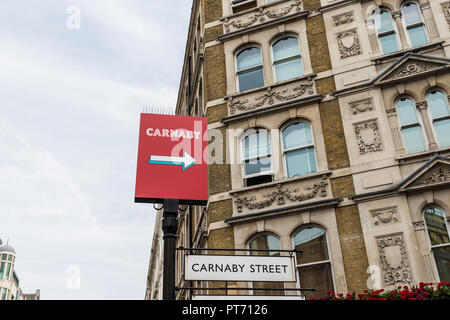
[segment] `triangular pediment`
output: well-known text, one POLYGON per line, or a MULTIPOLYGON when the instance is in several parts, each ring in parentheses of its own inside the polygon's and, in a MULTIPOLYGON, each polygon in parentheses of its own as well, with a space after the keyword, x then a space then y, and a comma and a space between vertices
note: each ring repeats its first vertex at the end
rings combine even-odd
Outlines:
POLYGON ((407 190, 420 189, 432 187, 436 187, 442 185, 450 184, 450 159, 442 157, 436 157, 417 170, 406 179, 400 188, 400 190, 407 190))
POLYGON ((393 82, 400 82, 410 78, 427 76, 430 74, 450 68, 450 59, 439 57, 430 56, 412 53, 408 53, 391 65, 376 78, 373 80, 373 84, 377 85, 381 85, 393 82))

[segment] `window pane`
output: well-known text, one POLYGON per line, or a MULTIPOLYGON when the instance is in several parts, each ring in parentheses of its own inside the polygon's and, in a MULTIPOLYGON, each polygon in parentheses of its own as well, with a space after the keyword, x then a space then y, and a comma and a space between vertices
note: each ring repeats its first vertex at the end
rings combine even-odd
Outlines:
POLYGON ((244 159, 247 159, 253 157, 270 154, 270 137, 268 131, 264 129, 262 129, 257 132, 250 134, 244 138, 244 159))
POLYGON ((299 58, 295 58, 295 59, 287 61, 281 62, 275 64, 276 78, 278 82, 287 80, 295 78, 301 76, 303 73, 301 59, 299 58))
POLYGON ((311 128, 309 124, 304 122, 301 122, 290 125, 284 129, 282 133, 283 139, 283 144, 284 150, 305 146, 313 144, 313 141, 311 132, 311 128))
POLYGON ((428 93, 427 99, 428 103, 433 119, 449 115, 450 114, 448 106, 448 100, 446 96, 441 92, 440 91, 436 91, 429 94, 428 93))
POLYGON ((314 292, 308 291, 304 291, 303 294, 307 299, 312 298, 318 298, 325 297, 327 290, 334 291, 333 285, 330 264, 325 262, 325 264, 309 266, 301 267, 298 268, 300 283, 301 288, 313 288, 316 290, 314 292))
POLYGON ((264 157, 266 158, 258 159, 253 159, 244 163, 244 172, 246 176, 247 176, 260 173, 267 172, 271 171, 271 158, 269 157, 264 157))
POLYGON ((395 33, 391 34, 380 37, 379 38, 382 48, 384 54, 387 54, 398 51, 398 46, 395 33))
MULTIPOLYGON (((281 249, 279 240, 277 237, 270 235, 264 235, 257 238, 250 242, 249 247, 249 249, 256 250, 279 250, 281 249)), ((278 256, 281 254, 278 252, 274 251, 269 254, 268 252, 251 252, 251 255, 256 255, 263 256, 274 255, 278 256)))
POLYGON ((437 133, 440 147, 445 147, 450 146, 450 119, 445 119, 447 120, 436 121, 434 124, 436 132, 437 133))
POLYGON ((375 17, 375 21, 377 28, 377 33, 380 33, 393 30, 393 26, 390 12, 386 11, 384 11, 380 13, 382 14, 377 14, 375 17))
POLYGON ((237 55, 237 71, 257 66, 262 64, 260 49, 255 47, 253 48, 245 49, 237 55))
POLYGON ((3 279, 3 276, 5 272, 5 262, 2 262, 0 266, 0 279, 3 279))
POLYGON ((6 300, 6 293, 7 289, 5 288, 3 288, 2 299, 2 300, 6 300))
POLYGON ((421 22, 422 20, 420 12, 418 6, 414 3, 409 3, 402 7, 403 15, 404 20, 406 25, 409 25, 421 22))
POLYGON ((409 28, 408 30, 411 43, 413 47, 419 46, 428 43, 427 35, 426 35, 424 26, 421 25, 413 28, 409 28))
MULTIPOLYGON (((281 250, 279 239, 271 235, 264 235, 253 240, 249 245, 249 249, 267 250, 268 249, 277 250, 281 250)), ((253 288, 284 288, 283 282, 253 282, 253 288)), ((277 290, 255 290, 253 295, 283 295, 285 291, 277 290)), ((279 256, 281 252, 272 251, 274 252, 250 252, 251 255, 266 256, 270 255, 273 256, 279 256)))
POLYGON ((436 262, 436 266, 438 270, 440 281, 447 280, 445 281, 450 281, 450 246, 445 246, 447 247, 435 248, 433 250, 433 254, 436 262))
POLYGON ((449 238, 445 222, 445 217, 443 212, 437 208, 430 208, 425 210, 424 216, 430 240, 432 246, 442 244, 449 243, 449 238))
POLYGON ((1 256, 1 260, 7 260, 7 254, 2 254, 1 256))
POLYGON ((409 99, 402 99, 398 101, 397 101, 396 105, 398 114, 398 117, 401 125, 416 123, 418 122, 417 115, 415 107, 413 100, 409 99))
POLYGON ((300 54, 299 46, 298 43, 298 39, 293 37, 289 37, 280 40, 276 42, 273 46, 273 51, 274 59, 275 61, 300 54))
POLYGON ((411 153, 424 152, 425 148, 420 127, 421 126, 415 126, 417 127, 412 127, 403 129, 401 130, 403 138, 407 152, 411 154, 411 153))
POLYGON ((310 227, 302 230, 295 235, 294 240, 295 249, 302 250, 304 252, 297 252, 296 256, 297 260, 297 264, 303 264, 328 260, 328 251, 326 242, 325 231, 321 229, 314 227, 310 227))
POLYGON ((264 85, 264 81, 263 68, 241 73, 238 75, 239 85, 239 90, 240 92, 256 88, 261 87, 264 85))
POLYGON ((9 280, 10 277, 11 263, 8 263, 7 268, 6 274, 5 277, 6 280, 9 280))
POLYGON ((314 148, 310 147, 312 148, 307 148, 288 152, 285 154, 286 160, 287 173, 288 177, 292 177, 297 176, 308 174, 317 171, 316 164, 314 148))

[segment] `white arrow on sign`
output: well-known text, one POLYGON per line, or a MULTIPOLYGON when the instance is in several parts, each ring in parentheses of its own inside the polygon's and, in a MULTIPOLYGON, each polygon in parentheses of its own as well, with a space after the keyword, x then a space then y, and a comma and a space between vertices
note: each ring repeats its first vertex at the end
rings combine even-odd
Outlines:
POLYGON ((186 170, 195 164, 196 160, 191 156, 187 153, 183 153, 183 157, 169 156, 164 156, 152 155, 149 160, 149 164, 154 164, 173 165, 181 165, 182 167, 182 171, 186 170))

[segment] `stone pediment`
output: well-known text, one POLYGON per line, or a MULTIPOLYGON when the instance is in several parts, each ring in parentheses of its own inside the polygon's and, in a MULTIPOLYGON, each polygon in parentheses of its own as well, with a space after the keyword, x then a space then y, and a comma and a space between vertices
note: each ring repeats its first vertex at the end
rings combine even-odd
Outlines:
POLYGON ((450 158, 439 156, 435 156, 424 164, 395 186, 385 189, 367 193, 359 194, 349 198, 350 199, 356 201, 363 201, 369 199, 387 196, 404 192, 413 192, 430 189, 433 189, 450 186, 450 158))
POLYGON ((421 76, 426 76, 432 73, 448 69, 450 66, 450 59, 439 57, 435 57, 412 53, 408 53, 390 66, 372 81, 374 85, 381 85, 393 82, 401 82, 409 78, 421 76))
POLYGON ((442 157, 436 157, 426 164, 420 168, 409 177, 401 187, 400 190, 410 190, 421 189, 431 187, 438 187, 438 186, 450 184, 450 159, 442 157))

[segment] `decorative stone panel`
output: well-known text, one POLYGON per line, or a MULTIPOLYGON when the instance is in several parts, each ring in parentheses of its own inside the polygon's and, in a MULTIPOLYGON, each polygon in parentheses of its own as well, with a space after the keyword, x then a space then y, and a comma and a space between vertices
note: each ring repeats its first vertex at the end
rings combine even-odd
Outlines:
POLYGON ((379 225, 380 223, 385 224, 390 223, 394 223, 398 221, 397 216, 397 207, 395 206, 393 207, 384 208, 380 209, 370 210, 371 215, 374 219, 374 223, 375 225, 379 225))
POLYGON ((345 24, 352 23, 354 20, 354 16, 352 11, 348 12, 334 16, 333 15, 333 19, 335 26, 339 26, 345 24))
POLYGON ((450 182, 450 167, 444 164, 439 164, 435 166, 428 172, 427 172, 415 182, 412 186, 417 186, 435 184, 450 182))
POLYGON ((306 79, 297 81, 287 84, 279 86, 277 85, 267 87, 257 91, 250 92, 252 93, 235 95, 227 98, 229 113, 231 115, 253 110, 264 107, 301 98, 310 96, 315 94, 314 82, 309 78, 306 79))
POLYGON ((356 136, 357 143, 359 150, 360 154, 363 155, 371 152, 375 152, 383 150, 383 146, 380 133, 378 124, 376 119, 371 119, 373 120, 369 120, 353 124, 356 136))
POLYGON ((353 102, 350 103, 350 107, 352 110, 353 114, 363 113, 364 112, 373 110, 373 99, 371 98, 367 98, 369 99, 364 99, 353 102))
POLYGON ((377 247, 378 245, 379 255, 382 267, 384 283, 385 286, 394 286, 398 284, 404 284, 411 285, 413 281, 403 236, 402 232, 398 233, 386 235, 376 237, 377 247))
POLYGON ((444 13, 445 18, 450 28, 450 1, 442 3, 441 2, 442 9, 444 13))
POLYGON ((249 190, 242 190, 233 192, 234 201, 234 205, 238 213, 245 213, 252 212, 256 210, 260 210, 278 208, 288 205, 293 205, 314 200, 318 201, 328 197, 332 194, 329 189, 329 180, 324 177, 320 180, 294 181, 296 182, 288 181, 284 182, 284 183, 272 184, 268 186, 259 188, 253 188, 249 190))
POLYGON ((234 17, 226 18, 224 20, 224 28, 226 33, 237 31, 242 29, 260 24, 272 20, 284 17, 290 14, 302 11, 301 0, 294 0, 292 1, 283 2, 279 4, 271 6, 263 7, 253 10, 245 14, 240 14, 234 17))
POLYGON ((339 50, 341 59, 343 59, 361 54, 362 53, 358 34, 356 28, 351 30, 345 31, 337 34, 336 37, 339 50))

